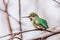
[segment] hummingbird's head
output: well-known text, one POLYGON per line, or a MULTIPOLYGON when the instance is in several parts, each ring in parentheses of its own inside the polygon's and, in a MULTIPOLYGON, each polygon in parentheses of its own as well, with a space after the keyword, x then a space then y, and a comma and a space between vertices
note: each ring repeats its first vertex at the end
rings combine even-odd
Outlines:
POLYGON ((29 16, 21 17, 24 18, 29 18, 31 21, 34 20, 39 17, 35 12, 32 12, 32 14, 31 12, 29 16))
POLYGON ((29 16, 29 18, 31 21, 37 19, 35 18, 40 17, 34 12, 32 12, 29 16))

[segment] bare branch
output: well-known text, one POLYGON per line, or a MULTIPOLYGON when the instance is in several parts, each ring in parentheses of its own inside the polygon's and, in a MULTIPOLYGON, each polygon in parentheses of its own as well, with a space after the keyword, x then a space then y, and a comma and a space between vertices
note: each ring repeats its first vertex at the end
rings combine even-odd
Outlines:
POLYGON ((11 35, 14 35, 15 36, 20 34, 23 33, 34 31, 40 31, 38 30, 42 31, 50 32, 50 34, 52 31, 51 32, 49 31, 51 30, 47 30, 37 29, 32 29, 34 30, 29 30, 16 33, 10 34, 0 37, 1 38, 11 35))
MULTIPOLYGON (((19 0, 19 20, 21 23, 21 0, 19 0)), ((19 30, 22 32, 22 27, 20 22, 19 27, 20 25, 19 30)), ((21 32, 20 38, 21 36, 21 40, 23 39, 22 33, 21 32)))

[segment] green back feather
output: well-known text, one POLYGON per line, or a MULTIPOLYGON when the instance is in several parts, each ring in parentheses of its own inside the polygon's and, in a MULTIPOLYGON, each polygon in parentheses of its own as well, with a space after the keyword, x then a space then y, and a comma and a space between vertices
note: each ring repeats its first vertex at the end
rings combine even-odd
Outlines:
POLYGON ((41 18, 37 18, 36 20, 45 28, 47 29, 48 28, 47 21, 41 18))

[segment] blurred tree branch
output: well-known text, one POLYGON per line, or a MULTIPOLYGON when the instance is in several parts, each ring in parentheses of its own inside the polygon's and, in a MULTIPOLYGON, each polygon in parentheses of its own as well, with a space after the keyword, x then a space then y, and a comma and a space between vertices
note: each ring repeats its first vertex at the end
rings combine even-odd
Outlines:
POLYGON ((60 6, 60 2, 59 2, 55 0, 52 0, 55 2, 59 4, 60 6))
MULTIPOLYGON (((35 31, 40 31, 38 30, 43 31, 44 31, 52 33, 51 35, 49 35, 43 38, 44 39, 48 38, 49 37, 60 33, 60 32, 58 32, 54 33, 53 31, 53 34, 51 30, 51 32, 48 30, 36 29, 31 29, 33 30, 29 30, 16 33, 10 34, 3 36, 0 37, 1 38, 6 37, 10 35, 13 35, 13 39, 16 35, 20 35, 19 34, 28 32, 35 31)), ((39 39, 41 38, 37 38, 35 39, 39 39)))
MULTIPOLYGON (((8 9, 9 0, 8 1, 6 4, 5 1, 6 0, 3 0, 3 2, 5 9, 6 16, 8 24, 8 26, 10 34, 12 34, 12 30, 11 26, 10 19, 8 15, 9 13, 8 14, 8 9)), ((11 38, 14 36, 10 35, 11 38)), ((12 38, 12 40, 13 40, 13 39, 12 38)))

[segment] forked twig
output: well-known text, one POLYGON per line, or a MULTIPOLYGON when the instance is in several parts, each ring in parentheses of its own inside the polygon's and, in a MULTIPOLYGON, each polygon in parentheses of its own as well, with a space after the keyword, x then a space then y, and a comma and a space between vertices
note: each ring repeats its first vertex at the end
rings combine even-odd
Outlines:
MULTIPOLYGON (((3 2, 5 9, 6 16, 7 20, 10 33, 11 34, 12 34, 12 30, 10 21, 9 17, 8 13, 9 15, 8 10, 8 6, 9 0, 8 1, 7 5, 5 2, 5 0, 3 0, 3 2)), ((12 35, 9 36, 12 37, 12 35)))
POLYGON ((15 38, 20 40, 22 39, 18 37, 14 37, 7 40, 10 40, 15 38))
MULTIPOLYGON (((20 24, 22 22, 19 21, 14 17, 9 14, 7 15, 9 16, 14 19, 14 20, 20 24)), ((1 11, 6 13, 5 10, 3 10, 0 8, 1 11)))

